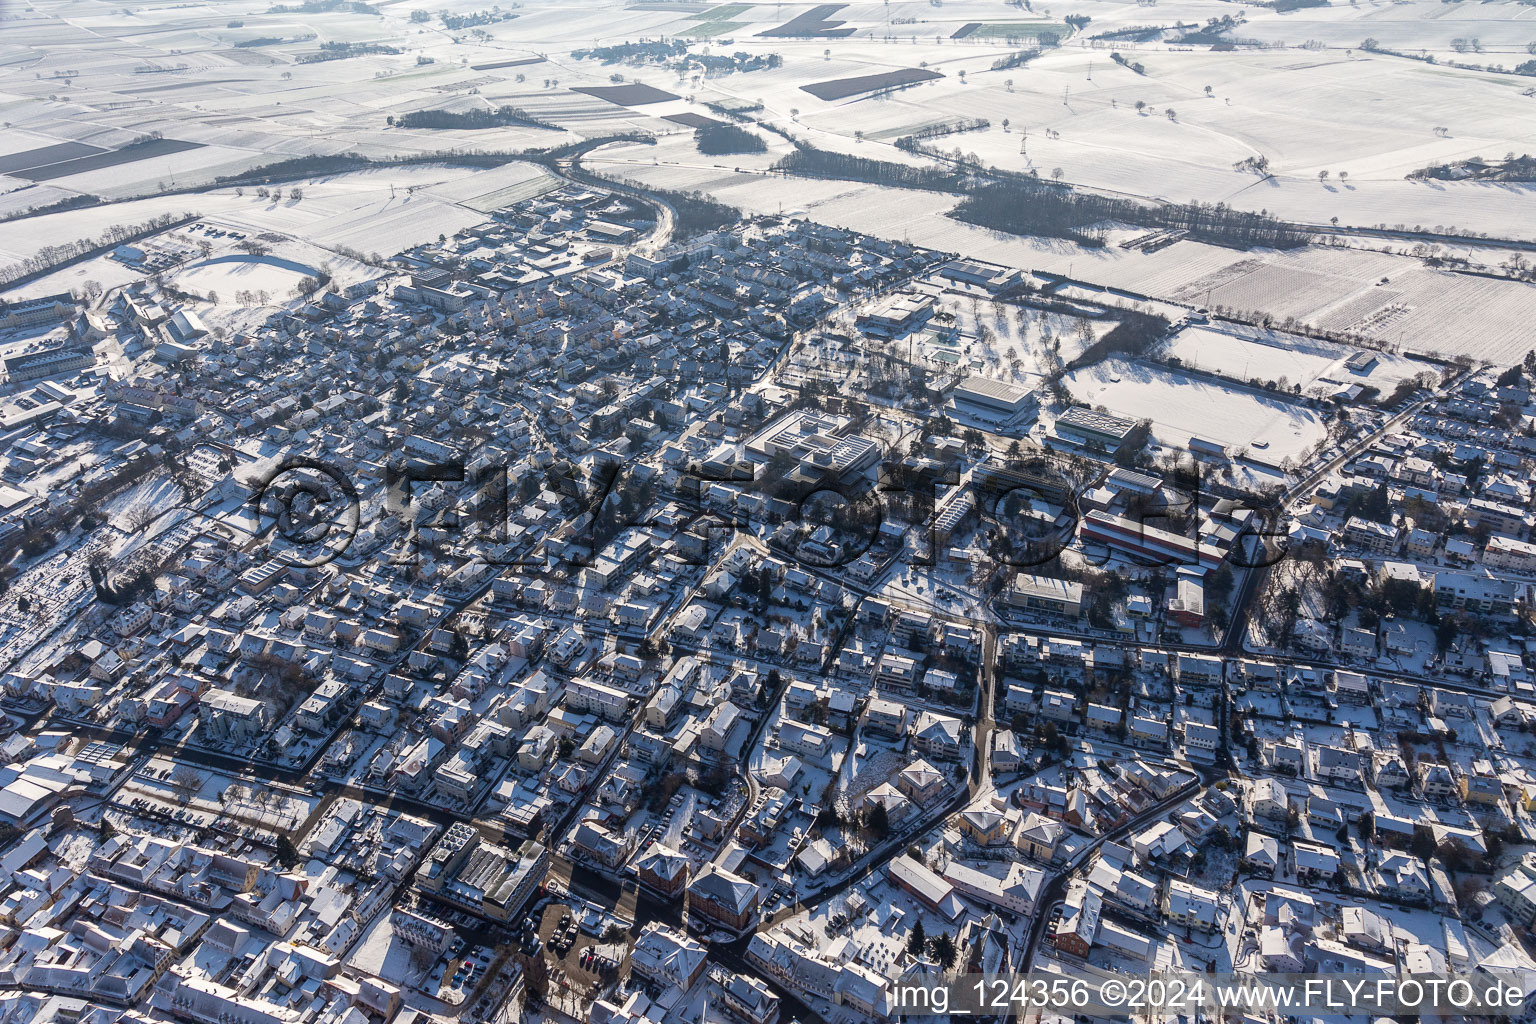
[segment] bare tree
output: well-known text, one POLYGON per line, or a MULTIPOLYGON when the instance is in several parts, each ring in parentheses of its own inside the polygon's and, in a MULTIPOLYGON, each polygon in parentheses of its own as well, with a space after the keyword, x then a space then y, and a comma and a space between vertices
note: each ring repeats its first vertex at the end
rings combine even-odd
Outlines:
POLYGON ((205 775, 188 765, 179 765, 172 773, 168 781, 176 792, 179 799, 183 804, 187 803, 193 795, 197 793, 205 782, 205 775))

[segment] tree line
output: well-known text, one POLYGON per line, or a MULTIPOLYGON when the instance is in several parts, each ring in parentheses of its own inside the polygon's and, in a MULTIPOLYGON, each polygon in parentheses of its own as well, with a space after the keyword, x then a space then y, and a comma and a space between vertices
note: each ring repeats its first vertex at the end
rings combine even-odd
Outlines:
POLYGON ((774 164, 774 169, 789 175, 864 182, 897 187, 946 192, 964 192, 966 176, 948 168, 915 166, 817 149, 797 142, 798 148, 774 164))
MULTIPOLYGON (((520 160, 535 159, 553 150, 531 150, 519 153, 490 150, 445 151, 388 157, 372 157, 353 151, 330 155, 310 155, 277 161, 234 174, 214 178, 214 186, 227 186, 296 180, 337 174, 368 168, 421 165, 439 163, 453 166, 494 167, 520 160)), ((203 191, 198 188, 181 191, 203 191)))
POLYGON ((658 189, 650 186, 638 186, 647 195, 652 196, 668 204, 676 212, 675 232, 678 239, 685 239, 729 227, 739 222, 741 218, 741 212, 739 208, 715 201, 701 191, 679 192, 658 189))
POLYGON ((383 44, 343 42, 323 42, 319 51, 303 55, 298 58, 297 63, 304 64, 319 63, 367 55, 399 55, 402 51, 395 47, 383 44))
POLYGON ((1459 180, 1485 180, 1511 182, 1536 182, 1536 158, 1526 153, 1519 156, 1509 153, 1504 160, 1487 161, 1477 157, 1455 162, 1428 166, 1407 175, 1411 179, 1459 180))
POLYGON ((1079 191, 1066 186, 1045 183, 1034 177, 994 171, 971 159, 950 158, 948 167, 918 167, 822 150, 797 142, 797 149, 773 165, 783 173, 961 194, 965 197, 949 214, 954 219, 1012 233, 1066 238, 1093 247, 1103 246, 1106 225, 1115 222, 1145 227, 1184 230, 1195 240, 1247 249, 1254 247, 1294 248, 1309 243, 1312 236, 1307 230, 1265 214, 1237 210, 1220 203, 1153 205, 1127 199, 1079 191))
POLYGON ((1009 180, 986 185, 974 190, 948 214, 955 219, 1013 233, 1068 238, 1093 247, 1103 246, 1106 226, 1113 221, 1145 227, 1187 231, 1191 239, 1243 249, 1256 247, 1295 248, 1309 243, 1312 236, 1306 229, 1259 212, 1240 211, 1218 202, 1156 205, 1019 180, 1009 180))
POLYGON ((915 143, 924 140, 973 131, 986 130, 992 124, 988 118, 974 118, 951 123, 942 123, 930 126, 900 137, 895 142, 896 147, 912 151, 918 150, 915 143))
POLYGON ((0 285, 12 285, 54 270, 77 260, 95 256, 119 246, 197 219, 196 213, 171 214, 166 212, 137 225, 111 225, 98 239, 82 238, 60 244, 44 246, 27 258, 0 269, 0 285))
MULTIPOLYGON (((444 27, 451 31, 477 27, 517 18, 517 14, 494 9, 459 15, 440 12, 439 16, 444 27)), ((413 21, 415 14, 420 12, 413 12, 413 21)))

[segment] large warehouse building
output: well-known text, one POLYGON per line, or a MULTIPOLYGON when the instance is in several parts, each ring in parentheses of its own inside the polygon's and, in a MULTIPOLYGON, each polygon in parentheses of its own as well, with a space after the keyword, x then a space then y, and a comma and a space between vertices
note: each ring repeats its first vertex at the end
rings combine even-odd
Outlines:
POLYGON ((1038 411, 1038 400, 1031 389, 1013 383, 972 375, 955 387, 951 394, 951 400, 957 412, 992 422, 1013 422, 1023 417, 1034 418, 1038 411))
POLYGON ((1054 431, 1056 438, 1071 445, 1095 451, 1117 453, 1127 446, 1137 426, 1135 421, 1084 407, 1072 407, 1055 420, 1054 431))

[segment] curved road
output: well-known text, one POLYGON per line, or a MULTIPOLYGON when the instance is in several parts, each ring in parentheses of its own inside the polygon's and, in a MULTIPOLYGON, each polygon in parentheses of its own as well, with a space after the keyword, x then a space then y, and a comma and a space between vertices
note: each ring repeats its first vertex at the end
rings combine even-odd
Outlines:
POLYGON ((635 186, 599 176, 582 167, 581 158, 605 145, 638 141, 633 139, 599 138, 576 144, 571 150, 552 161, 552 170, 558 175, 574 184, 633 197, 653 207, 658 212, 655 225, 648 239, 637 247, 653 253, 665 247, 671 240, 676 230, 677 212, 671 204, 655 195, 635 186))

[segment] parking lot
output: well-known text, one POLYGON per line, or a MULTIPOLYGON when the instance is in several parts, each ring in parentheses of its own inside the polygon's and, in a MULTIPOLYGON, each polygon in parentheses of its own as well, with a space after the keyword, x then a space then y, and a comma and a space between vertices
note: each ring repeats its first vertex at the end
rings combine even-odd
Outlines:
POLYGON ((482 946, 466 947, 456 942, 455 946, 434 966, 422 986, 425 991, 435 994, 437 998, 452 1005, 458 1005, 468 998, 482 981, 493 959, 492 951, 482 946))
POLYGON ((601 943, 601 935, 594 935, 582 929, 582 914, 566 902, 554 901, 542 910, 537 929, 543 952, 550 966, 552 979, 563 972, 567 988, 574 993, 586 993, 595 985, 602 985, 615 979, 627 953, 627 943, 601 943))

